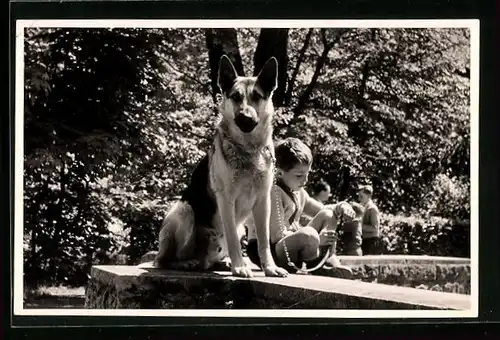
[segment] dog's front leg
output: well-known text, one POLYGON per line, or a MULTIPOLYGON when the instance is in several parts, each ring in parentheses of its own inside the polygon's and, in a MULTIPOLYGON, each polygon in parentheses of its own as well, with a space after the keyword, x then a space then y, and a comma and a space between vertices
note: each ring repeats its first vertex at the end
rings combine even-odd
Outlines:
POLYGON ((270 224, 270 214, 271 202, 270 195, 266 194, 255 202, 253 210, 254 223, 258 246, 258 250, 262 268, 266 276, 285 277, 289 274, 284 268, 277 267, 271 254, 270 243, 270 232, 269 228, 270 224))
POLYGON ((221 219, 230 260, 231 260, 231 270, 233 275, 241 277, 252 277, 253 275, 250 267, 248 267, 242 256, 241 245, 238 235, 235 217, 235 206, 227 198, 222 195, 217 197, 217 203, 221 219))

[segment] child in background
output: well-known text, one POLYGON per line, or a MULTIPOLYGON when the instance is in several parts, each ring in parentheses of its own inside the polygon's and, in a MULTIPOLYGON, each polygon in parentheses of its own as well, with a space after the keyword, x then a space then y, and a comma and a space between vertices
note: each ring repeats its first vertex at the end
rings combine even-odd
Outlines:
POLYGON ((364 209, 362 205, 358 203, 354 202, 349 202, 353 209, 356 214, 355 218, 351 221, 344 223, 342 227, 343 231, 342 237, 343 249, 342 254, 347 255, 363 256, 362 247, 362 221, 364 213, 364 209))
POLYGON ((362 222, 362 249, 363 255, 371 255, 379 253, 379 211, 372 199, 373 189, 370 185, 360 186, 358 193, 359 202, 364 206, 364 212, 362 222))
POLYGON ((327 182, 322 179, 320 181, 313 186, 313 198, 322 203, 324 203, 329 199, 331 192, 331 188, 327 182))
MULTIPOLYGON (((313 193, 312 198, 324 204, 329 199, 331 192, 331 188, 327 182, 322 179, 319 180, 319 181, 312 186, 312 191, 313 193)), ((307 215, 303 214, 300 218, 299 223, 302 225, 308 225, 311 220, 313 218, 307 215)))
MULTIPOLYGON (((295 270, 287 264, 291 260, 298 268, 304 262, 310 267, 318 263, 329 248, 333 248, 331 257, 326 261, 325 266, 332 268, 330 275, 345 278, 352 278, 352 272, 348 267, 342 266, 334 253, 334 248, 336 244, 336 230, 339 220, 349 221, 354 218, 355 214, 351 206, 347 202, 326 206, 310 197, 304 189, 312 163, 312 152, 303 142, 296 138, 288 138, 275 146, 276 168, 276 182, 271 189, 271 205, 270 236, 271 250, 276 264, 290 271, 295 270), (302 213, 313 217, 307 226, 300 226, 299 219, 302 213)), ((251 261, 260 266, 258 251, 258 246, 252 219, 248 221, 249 229, 247 253, 251 261)))

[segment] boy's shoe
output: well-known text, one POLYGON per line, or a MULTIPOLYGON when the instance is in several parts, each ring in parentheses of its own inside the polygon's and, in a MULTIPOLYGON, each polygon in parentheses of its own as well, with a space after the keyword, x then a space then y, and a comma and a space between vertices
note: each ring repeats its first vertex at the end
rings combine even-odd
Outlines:
POLYGON ((337 266, 339 267, 334 267, 330 269, 326 268, 324 269, 328 269, 328 276, 337 278, 348 279, 352 279, 353 275, 352 271, 349 267, 345 266, 337 266))
POLYGON ((341 264, 337 256, 333 255, 326 261, 322 269, 323 269, 324 274, 321 275, 326 275, 332 277, 340 278, 345 279, 352 279, 353 275, 352 270, 348 267, 341 264))

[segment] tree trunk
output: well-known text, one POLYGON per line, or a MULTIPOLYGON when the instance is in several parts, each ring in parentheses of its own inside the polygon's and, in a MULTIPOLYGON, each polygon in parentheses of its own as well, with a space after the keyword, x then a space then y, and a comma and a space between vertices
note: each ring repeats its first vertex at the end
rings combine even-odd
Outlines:
POLYGON ((239 49, 236 30, 232 28, 225 28, 223 29, 206 29, 205 31, 206 43, 208 51, 211 83, 213 99, 216 103, 216 95, 221 92, 217 83, 219 62, 222 55, 227 55, 232 62, 239 76, 244 76, 243 65, 239 49))
MULTIPOLYGON (((34 268, 39 268, 39 258, 36 249, 38 245, 38 234, 37 229, 39 226, 38 221, 42 219, 40 212, 40 208, 35 212, 34 210, 30 215, 35 221, 25 221, 30 224, 31 231, 30 248, 30 265, 34 268)), ((43 185, 35 197, 36 197, 36 203, 31 206, 33 207, 40 207, 44 200, 47 195, 48 190, 48 179, 44 181, 40 176, 40 181, 43 181, 43 185)))
POLYGON ((278 62, 278 85, 273 95, 273 104, 277 107, 282 106, 284 102, 287 83, 287 78, 288 56, 287 49, 289 28, 261 28, 258 42, 254 56, 254 77, 258 74, 264 65, 271 57, 275 57, 278 62))
POLYGON ((305 57, 305 52, 306 52, 310 42, 312 34, 314 29, 310 28, 308 31, 304 41, 304 43, 299 53, 299 57, 298 57, 296 65, 294 69, 290 80, 288 83, 287 90, 285 95, 284 104, 285 106, 289 106, 290 104, 294 86, 300 67, 305 57))
POLYGON ((339 200, 343 201, 347 199, 351 182, 350 168, 346 167, 345 167, 342 172, 342 181, 339 194, 339 200))
MULTIPOLYGON (((67 224, 63 215, 63 211, 64 207, 66 191, 67 180, 67 176, 65 173, 66 165, 64 161, 61 156, 60 182, 61 189, 58 196, 59 200, 54 218, 56 219, 54 237, 54 254, 56 255, 58 267, 56 271, 56 278, 58 279, 61 272, 59 265, 61 262, 61 258, 59 257, 62 251, 62 242, 63 234, 69 232, 66 230, 67 224)), ((64 276, 64 274, 61 275, 64 276)))

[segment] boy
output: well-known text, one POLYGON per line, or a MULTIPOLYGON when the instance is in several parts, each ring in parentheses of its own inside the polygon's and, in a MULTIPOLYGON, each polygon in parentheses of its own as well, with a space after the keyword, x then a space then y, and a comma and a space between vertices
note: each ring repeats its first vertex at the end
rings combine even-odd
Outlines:
MULTIPOLYGON (((344 202, 334 205, 326 206, 310 197, 304 189, 312 163, 312 152, 303 142, 296 138, 288 138, 275 146, 276 168, 276 182, 273 186, 271 194, 271 209, 270 234, 271 250, 277 265, 289 270, 293 270, 288 264, 288 258, 299 268, 304 261, 310 268, 319 262, 328 248, 334 248, 336 244, 336 235, 335 231, 340 218, 349 221, 356 215, 350 205, 344 202), (299 218, 303 213, 313 217, 306 227, 299 225, 299 218)), ((260 266, 256 236, 250 218, 247 253, 251 261, 260 266)), ((347 278, 353 277, 350 269, 341 265, 336 256, 332 255, 325 263, 325 267, 332 267, 332 275, 347 278)))
POLYGON ((351 206, 356 214, 355 218, 352 221, 344 223, 343 228, 343 233, 342 237, 343 245, 343 249, 342 253, 346 255, 362 256, 362 221, 364 213, 364 209, 362 205, 358 203, 354 202, 348 202, 351 206))
POLYGON ((322 179, 319 182, 314 185, 313 190, 313 198, 322 203, 325 203, 329 198, 331 193, 331 189, 328 183, 322 179))
MULTIPOLYGON (((315 184, 312 188, 313 189, 313 193, 312 198, 324 204, 326 203, 326 202, 329 198, 331 193, 331 189, 328 183, 322 179, 320 181, 315 184)), ((299 222, 301 226, 302 225, 307 225, 311 221, 312 217, 303 214, 300 218, 299 222)))
POLYGON ((358 193, 359 202, 364 206, 364 212, 362 222, 362 249, 363 255, 369 255, 378 254, 379 224, 379 212, 377 207, 372 200, 373 189, 370 185, 360 186, 358 193))

